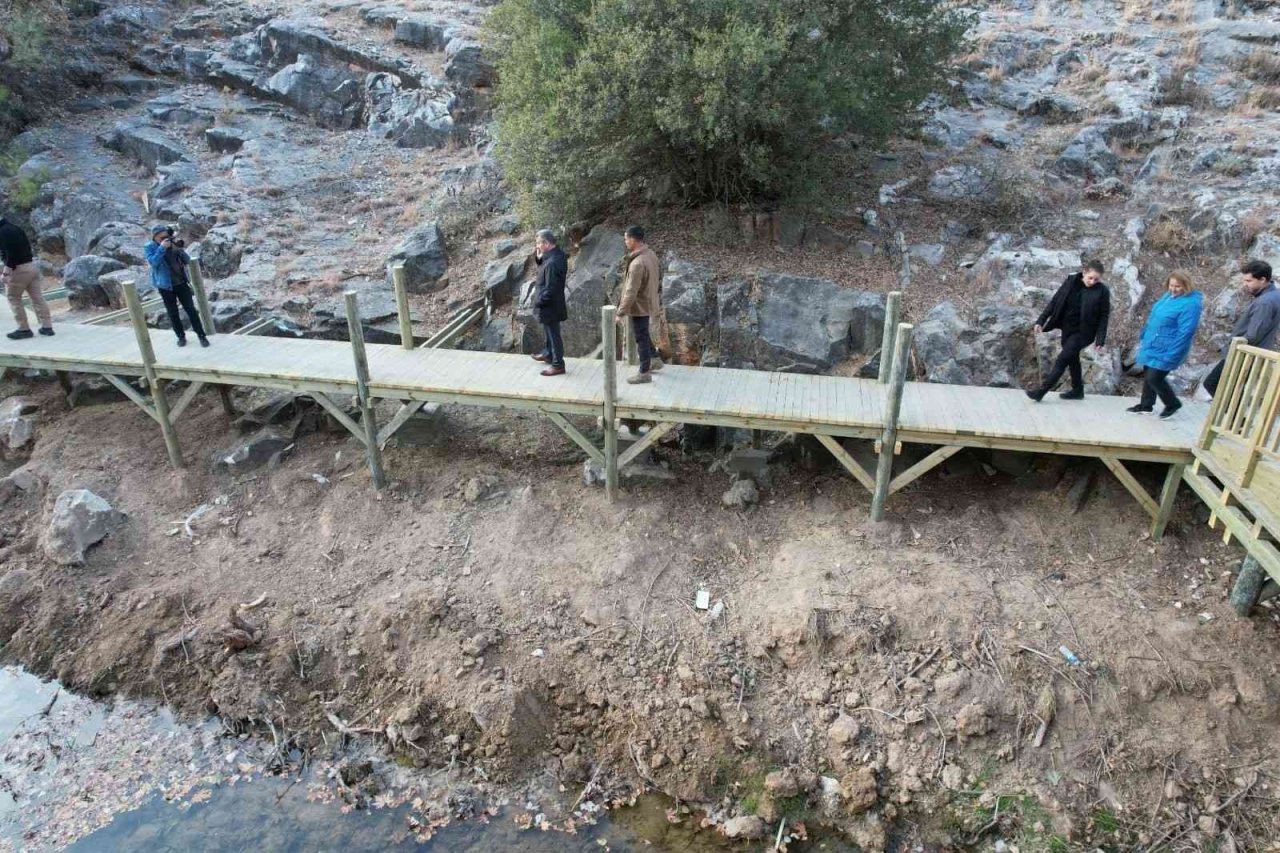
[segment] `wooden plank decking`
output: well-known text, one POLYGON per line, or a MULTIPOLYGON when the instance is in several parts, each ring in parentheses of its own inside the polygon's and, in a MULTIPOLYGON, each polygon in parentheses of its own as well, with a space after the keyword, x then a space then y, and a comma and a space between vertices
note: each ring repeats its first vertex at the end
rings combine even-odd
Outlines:
MULTIPOLYGON (((1121 458, 1188 462, 1207 407, 1191 402, 1171 421, 1125 413, 1132 399, 1092 395, 1081 401, 1060 401, 1053 394, 1037 405, 1016 389, 907 383, 899 423, 899 438, 905 442, 993 447, 1082 455, 1112 454, 1121 458)), ((650 385, 632 386, 622 381, 629 368, 619 364, 618 413, 620 417, 874 438, 884 429, 886 386, 873 380, 670 365, 650 385)), ((539 409, 571 414, 597 414, 603 406, 603 360, 568 359, 566 376, 549 378, 538 375, 542 365, 525 356, 457 350, 415 349, 369 344, 370 390, 374 397, 539 409)), ((177 346, 170 331, 151 332, 159 378, 342 394, 356 392, 355 367, 348 342, 217 335, 209 348, 177 346)), ((0 337, 0 365, 141 376, 142 360, 131 328, 61 324, 55 337, 12 341, 0 337)))

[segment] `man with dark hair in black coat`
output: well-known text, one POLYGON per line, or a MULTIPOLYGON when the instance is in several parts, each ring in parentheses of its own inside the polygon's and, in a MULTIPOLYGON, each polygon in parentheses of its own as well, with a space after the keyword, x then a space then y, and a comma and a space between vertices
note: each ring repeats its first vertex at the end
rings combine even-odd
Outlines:
POLYGON ((1105 346, 1110 312, 1110 292, 1101 279, 1104 270, 1101 261, 1093 260, 1086 263, 1082 271, 1067 277, 1035 323, 1036 333, 1062 329, 1062 350, 1048 376, 1040 387, 1026 392, 1027 396, 1038 403, 1059 382, 1065 372, 1070 372, 1071 389, 1060 394, 1061 399, 1076 400, 1084 398, 1083 371, 1079 353, 1092 344, 1097 352, 1102 352, 1105 346))
POLYGON ((564 346, 559 325, 568 318, 565 294, 567 274, 567 257, 557 244, 555 234, 546 228, 537 233, 535 246, 538 269, 533 296, 533 305, 536 315, 543 326, 546 343, 542 352, 534 355, 534 359, 549 365, 540 374, 546 377, 565 374, 564 346))

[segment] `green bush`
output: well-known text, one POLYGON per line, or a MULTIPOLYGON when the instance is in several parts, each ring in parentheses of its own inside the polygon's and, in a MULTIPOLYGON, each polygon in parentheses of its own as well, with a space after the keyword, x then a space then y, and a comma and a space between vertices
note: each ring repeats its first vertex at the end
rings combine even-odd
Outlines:
POLYGON ((41 170, 34 174, 26 176, 13 178, 10 183, 8 195, 9 203, 17 209, 25 212, 31 210, 38 200, 42 189, 49 177, 47 171, 41 170))
POLYGON ((46 20, 47 10, 34 5, 19 4, 13 9, 7 20, 0 24, 0 34, 8 40, 11 52, 8 61, 18 69, 35 69, 44 58, 49 36, 46 20))
POLYGON ((899 129, 926 95, 938 88, 945 65, 961 43, 970 18, 950 4, 927 0, 604 0, 503 0, 488 18, 486 42, 498 65, 496 152, 519 196, 523 215, 543 221, 569 221, 591 215, 620 200, 640 198, 687 202, 764 203, 795 199, 820 186, 834 166, 834 139, 851 133, 872 141, 899 129))

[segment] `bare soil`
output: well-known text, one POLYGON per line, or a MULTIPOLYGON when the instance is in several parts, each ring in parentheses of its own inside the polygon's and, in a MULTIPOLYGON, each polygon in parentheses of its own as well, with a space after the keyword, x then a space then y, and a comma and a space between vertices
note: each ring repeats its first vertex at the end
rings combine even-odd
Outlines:
MULTIPOLYGON (((1187 494, 1163 543, 1148 542, 1144 512, 1104 472, 1078 514, 1069 514, 1065 493, 1092 463, 1043 457, 1021 478, 991 473, 968 451, 893 499, 888 523, 867 522, 867 495, 822 456, 784 442, 759 506, 740 513, 720 506, 728 476, 708 471, 715 458, 664 445, 656 452, 672 481, 628 481, 618 504, 583 484, 581 454, 548 422, 515 413, 450 408, 435 445, 387 451, 392 487, 375 494, 359 447, 339 435, 307 435, 275 469, 238 477, 210 471, 214 452, 236 440, 213 395, 201 396, 177 427, 190 467, 169 470, 158 430, 131 404, 66 410, 53 383, 18 385, 11 376, 0 391, 35 396, 43 407, 31 467, 48 481, 41 494, 20 493, 0 510, 4 568, 32 571, 40 583, 3 655, 89 694, 157 697, 181 709, 331 738, 340 730, 388 739, 406 760, 424 767, 457 767, 468 782, 496 792, 542 772, 594 794, 651 786, 724 815, 742 808, 768 819, 820 814, 869 849, 911 842, 965 849, 1001 837, 1034 849, 1180 849, 1230 837, 1238 850, 1264 850, 1280 833, 1273 734, 1278 717, 1275 613, 1240 620, 1224 602, 1240 552, 1217 542, 1187 494), (75 569, 51 565, 37 542, 57 494, 70 487, 89 487, 127 514, 127 522, 75 569), (785 767, 798 772, 802 796, 786 798, 764 791, 765 773, 785 767), (813 773, 843 782, 843 806, 802 795, 813 773), (1057 702, 1041 748, 1031 744, 1041 719, 1045 687, 1057 702), (724 606, 718 618, 693 606, 698 588, 724 606), (212 506, 185 536, 181 522, 204 503, 212 506)), ((1139 471, 1153 488, 1161 471, 1139 471)))

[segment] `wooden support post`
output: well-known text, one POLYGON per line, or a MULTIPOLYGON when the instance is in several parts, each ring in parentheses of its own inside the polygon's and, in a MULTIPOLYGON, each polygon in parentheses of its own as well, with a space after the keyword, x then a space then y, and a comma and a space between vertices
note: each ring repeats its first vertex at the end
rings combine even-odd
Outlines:
POLYGON ((56 371, 56 376, 62 391, 70 408, 71 404, 72 385, 69 378, 69 374, 65 371, 56 371))
POLYGON ((216 331, 200 264, 198 260, 192 259, 189 264, 189 276, 196 298, 198 313, 207 336, 213 335, 216 331))
POLYGON ((880 354, 878 381, 882 383, 889 383, 893 364, 895 336, 900 314, 900 292, 894 291, 887 294, 886 305, 886 310, 880 354))
POLYGON ((1241 617, 1249 617, 1259 598, 1262 587, 1267 578, 1267 574, 1260 563, 1252 554, 1248 554, 1242 564, 1235 583, 1229 595, 1229 601, 1234 611, 1241 617))
POLYGON ((905 291, 909 285, 911 280, 910 255, 903 232, 899 231, 895 233, 895 241, 900 257, 900 268, 898 276, 898 284, 900 289, 905 291))
POLYGON ((907 373, 913 329, 912 324, 900 323, 895 335, 892 371, 885 414, 885 427, 878 462, 871 514, 874 521, 883 521, 885 504, 890 492, 893 461, 897 444, 898 421, 907 373))
POLYGON ((604 306, 601 310, 601 325, 603 348, 603 364, 604 400, 603 415, 605 472, 607 497, 611 501, 616 500, 618 489, 618 445, 616 415, 617 384, 616 349, 616 308, 612 306, 604 306))
POLYGON ((176 468, 184 467, 178 440, 169 413, 168 402, 161 384, 157 381, 155 369, 155 356, 149 331, 146 326, 144 313, 134 282, 126 280, 123 284, 123 291, 142 359, 145 378, 151 391, 155 418, 160 425, 171 464, 176 468))
POLYGON ((1161 541, 1173 510, 1178 489, 1187 465, 1180 463, 1170 465, 1163 486, 1157 514, 1154 520, 1151 535, 1154 541, 1161 541))
POLYGON ((758 429, 751 429, 751 448, 757 450, 762 449, 763 439, 763 431, 758 429))
POLYGON ((403 263, 397 263, 390 267, 396 301, 402 347, 407 350, 414 350, 414 343, 411 322, 406 279, 406 271, 403 263))
POLYGON ((344 293, 349 332, 355 366, 357 382, 357 392, 365 436, 365 444, 375 490, 385 488, 385 477, 382 460, 381 450, 378 443, 377 428, 372 400, 369 390, 370 378, 356 291, 350 289, 344 293))
POLYGON ((218 392, 224 412, 230 420, 237 417, 238 413, 234 405, 231 395, 231 391, 229 387, 225 385, 217 385, 218 392))

